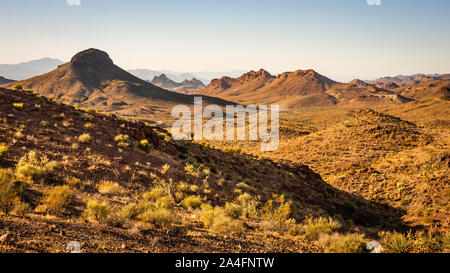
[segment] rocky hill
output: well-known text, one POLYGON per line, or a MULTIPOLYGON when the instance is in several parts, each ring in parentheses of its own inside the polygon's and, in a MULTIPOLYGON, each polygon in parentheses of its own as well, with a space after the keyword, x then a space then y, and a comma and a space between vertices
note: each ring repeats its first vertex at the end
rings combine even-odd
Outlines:
POLYGON ((2 252, 64 252, 68 241, 79 240, 84 252, 273 252, 321 252, 328 245, 315 242, 321 232, 356 232, 367 226, 396 226, 395 217, 399 211, 338 190, 323 182, 321 177, 302 164, 277 163, 241 153, 237 150, 223 151, 199 144, 173 141, 166 131, 138 122, 126 121, 113 115, 77 109, 28 92, 0 89, 0 180, 2 193, 0 229, 7 232, 1 247, 2 252), (322 231, 315 231, 318 225, 322 231))
POLYGON ((161 76, 155 76, 151 82, 153 84, 162 88, 172 91, 187 94, 192 94, 197 92, 203 88, 206 86, 200 81, 194 78, 190 80, 185 79, 185 80, 180 83, 174 81, 169 78, 164 74, 159 75, 161 76))

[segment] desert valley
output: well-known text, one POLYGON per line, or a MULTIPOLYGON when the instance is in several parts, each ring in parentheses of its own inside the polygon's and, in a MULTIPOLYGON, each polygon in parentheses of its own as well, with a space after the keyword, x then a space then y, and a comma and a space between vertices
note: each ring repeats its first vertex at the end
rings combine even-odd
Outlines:
POLYGON ((193 77, 175 81, 162 73, 151 80, 140 79, 116 65, 106 52, 96 49, 88 49, 75 54, 69 62, 57 65, 43 74, 17 81, 0 77, 0 230, 1 252, 65 252, 68 241, 80 241, 83 252, 370 252, 366 245, 371 241, 379 241, 383 252, 450 252, 450 75, 442 74, 387 77, 369 81, 356 79, 346 83, 338 82, 312 69, 299 70, 273 75, 263 69, 245 73, 238 77, 225 76, 205 83, 193 77), (280 147, 274 152, 260 152, 258 141, 174 141, 169 129, 174 121, 170 114, 173 106, 180 104, 192 106, 195 96, 202 96, 205 104, 280 105, 280 147))

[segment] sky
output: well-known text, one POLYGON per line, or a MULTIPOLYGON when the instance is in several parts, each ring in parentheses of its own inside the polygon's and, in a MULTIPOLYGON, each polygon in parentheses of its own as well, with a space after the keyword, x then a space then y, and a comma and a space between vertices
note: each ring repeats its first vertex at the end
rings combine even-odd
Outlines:
POLYGON ((96 48, 107 51, 116 64, 126 69, 146 68, 156 70, 164 69, 182 72, 246 70, 263 68, 274 74, 301 69, 314 69, 318 72, 335 79, 349 79, 353 78, 370 79, 389 75, 423 73, 450 73, 450 1, 445 0, 238 0, 17 0, 0 0, 0 63, 17 63, 45 57, 58 58, 67 62, 75 53, 88 48, 96 48))

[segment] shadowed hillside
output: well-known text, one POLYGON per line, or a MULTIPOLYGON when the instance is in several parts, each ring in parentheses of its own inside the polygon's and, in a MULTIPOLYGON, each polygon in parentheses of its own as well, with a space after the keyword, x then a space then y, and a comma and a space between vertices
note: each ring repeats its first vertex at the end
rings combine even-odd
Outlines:
POLYGON ((93 110, 85 111, 53 102, 44 97, 39 97, 28 92, 0 89, 0 133, 1 153, 0 162, 2 183, 13 182, 15 186, 8 190, 15 198, 2 200, 0 228, 8 230, 10 240, 1 250, 51 252, 64 251, 65 243, 72 240, 82 240, 84 251, 115 252, 170 252, 175 251, 278 252, 321 251, 326 247, 310 240, 318 235, 311 230, 314 218, 304 218, 333 216, 336 220, 317 218, 331 232, 359 230, 352 223, 364 226, 378 225, 398 226, 395 220, 401 211, 371 202, 333 188, 322 181, 321 177, 303 165, 263 160, 234 151, 225 152, 194 143, 174 142, 165 131, 137 122, 125 121, 113 115, 100 114, 93 110), (282 200, 272 194, 283 194, 282 200))

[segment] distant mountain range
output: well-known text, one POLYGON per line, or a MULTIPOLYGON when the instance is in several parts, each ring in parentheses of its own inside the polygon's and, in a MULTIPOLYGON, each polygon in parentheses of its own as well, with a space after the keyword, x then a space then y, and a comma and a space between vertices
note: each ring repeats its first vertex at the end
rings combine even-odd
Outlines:
MULTIPOLYGON (((401 78, 395 82, 382 80, 371 82, 367 82, 357 79, 347 83, 336 82, 322 75, 311 69, 283 73, 277 76, 272 75, 263 69, 256 71, 250 71, 237 78, 224 77, 212 80, 210 84, 198 92, 205 95, 213 96, 243 104, 279 104, 284 110, 306 107, 326 107, 336 105, 346 107, 373 107, 404 103, 412 101, 414 97, 420 97, 421 95, 412 96, 411 92, 407 92, 400 86, 406 86, 406 82, 422 83, 432 81, 443 81, 435 84, 445 93, 445 87, 448 82, 448 75, 420 76, 419 75, 401 78)), ((422 91, 418 93, 423 95, 423 87, 422 91)))
POLYGON ((55 69, 60 65, 64 63, 64 62, 58 59, 46 58, 41 59, 22 63, 16 64, 0 64, 0 75, 3 77, 16 80, 22 80, 30 78, 35 76, 44 74, 51 71, 55 69))
POLYGON ((193 104, 193 94, 200 94, 204 96, 206 103, 225 104, 235 103, 246 104, 279 104, 283 110, 294 109, 305 107, 327 107, 332 106, 355 107, 373 107, 404 103, 421 98, 448 98, 450 74, 419 75, 387 77, 368 82, 357 79, 347 83, 339 83, 310 69, 285 72, 275 76, 263 69, 247 72, 237 77, 225 76, 213 80, 206 86, 192 74, 188 73, 177 74, 179 81, 174 80, 164 73, 160 74, 156 71, 148 70, 132 70, 133 75, 115 65, 106 52, 95 49, 89 49, 75 55, 70 62, 63 64, 58 60, 48 58, 20 64, 14 67, 9 65, 9 71, 22 72, 22 77, 27 73, 38 73, 56 66, 52 71, 14 83, 5 78, 20 79, 21 76, 0 78, 0 84, 10 88, 19 83, 26 89, 32 89, 41 94, 54 97, 59 101, 73 104, 77 103, 86 107, 92 106, 104 111, 118 113, 125 116, 141 116, 167 115, 172 105, 179 104, 193 104))
POLYGON ((392 77, 383 77, 372 81, 368 81, 369 83, 373 83, 378 85, 387 84, 395 84, 399 86, 404 85, 414 84, 418 84, 430 81, 437 80, 449 80, 450 78, 450 74, 416 74, 412 75, 399 75, 392 77))
MULTIPOLYGON (((3 85, 4 87, 11 88, 18 84, 22 85, 24 89, 31 89, 40 94, 54 97, 59 101, 71 104, 78 104, 85 107, 95 107, 103 111, 117 113, 125 116, 140 117, 160 115, 170 115, 170 109, 177 104, 183 104, 192 105, 195 97, 166 90, 134 76, 114 64, 107 53, 96 49, 88 49, 77 54, 67 63, 48 73, 25 80, 3 85)), ((205 103, 224 105, 230 103, 220 99, 204 96, 205 103)))
POLYGON ((3 77, 0 76, 0 84, 4 84, 14 82, 14 80, 7 79, 3 77))
MULTIPOLYGON (((48 58, 41 58, 43 59, 34 60, 17 64, 0 64, 0 73, 1 77, 17 80, 22 80, 47 73, 55 69, 60 65, 64 64, 63 60, 48 58)), ((194 78, 201 81, 205 84, 207 84, 214 78, 225 76, 235 77, 246 72, 242 70, 234 70, 226 72, 210 72, 206 71, 202 72, 187 73, 168 70, 133 69, 132 70, 128 70, 128 72, 139 78, 149 82, 156 76, 164 74, 170 79, 176 82, 182 82, 185 80, 190 80, 194 78)))
POLYGON ((191 94, 195 93, 205 87, 205 85, 200 81, 194 78, 190 80, 185 80, 180 83, 178 83, 170 79, 164 74, 163 74, 159 76, 155 76, 151 82, 153 84, 160 87, 168 90, 186 94, 191 94))
POLYGON ((189 80, 194 78, 200 81, 205 84, 209 84, 212 79, 221 77, 223 76, 236 77, 246 72, 245 70, 233 70, 225 72, 210 72, 206 71, 200 72, 191 72, 187 73, 177 72, 169 70, 159 70, 139 69, 127 70, 135 76, 147 81, 152 81, 154 77, 159 76, 163 74, 168 78, 176 82, 181 82, 185 80, 189 80))

